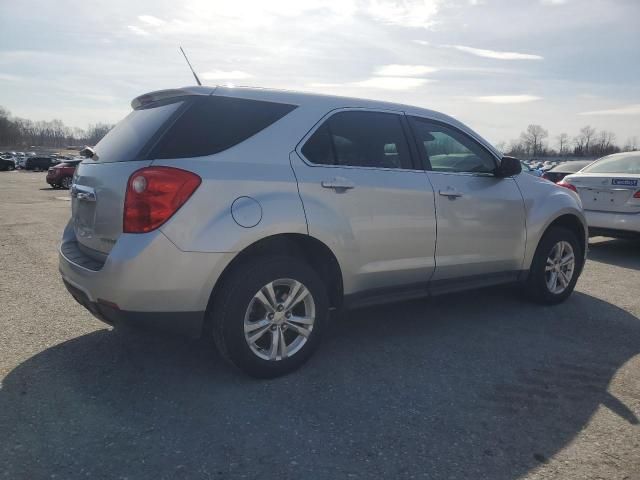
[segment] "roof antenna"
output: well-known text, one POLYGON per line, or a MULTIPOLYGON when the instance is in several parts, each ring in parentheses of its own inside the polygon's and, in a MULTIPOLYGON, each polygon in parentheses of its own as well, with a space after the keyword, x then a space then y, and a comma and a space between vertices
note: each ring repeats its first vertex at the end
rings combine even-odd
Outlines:
POLYGON ((183 55, 196 81, 199 86, 203 86, 202 85, 188 58, 185 53, 182 47, 180 46, 179 48, 183 55))

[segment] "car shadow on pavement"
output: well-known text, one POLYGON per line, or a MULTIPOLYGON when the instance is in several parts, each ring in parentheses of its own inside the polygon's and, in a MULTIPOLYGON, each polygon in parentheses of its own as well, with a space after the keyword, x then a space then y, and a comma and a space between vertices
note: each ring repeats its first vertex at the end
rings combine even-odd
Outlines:
POLYGON ((588 258, 592 261, 609 264, 629 269, 640 270, 640 238, 638 239, 609 239, 598 241, 590 241, 589 248, 588 258))
POLYGON ((638 414, 607 390, 610 380, 627 361, 640 352, 640 320, 618 307, 577 292, 565 303, 555 307, 532 306, 503 288, 350 312, 335 322, 323 345, 306 366, 287 377, 263 382, 248 378, 223 363, 205 341, 100 330, 52 347, 22 363, 7 375, 0 391, 0 477, 13 478, 154 478, 406 478, 515 479, 532 470, 572 441, 601 405, 613 411, 621 426, 638 425, 638 414))

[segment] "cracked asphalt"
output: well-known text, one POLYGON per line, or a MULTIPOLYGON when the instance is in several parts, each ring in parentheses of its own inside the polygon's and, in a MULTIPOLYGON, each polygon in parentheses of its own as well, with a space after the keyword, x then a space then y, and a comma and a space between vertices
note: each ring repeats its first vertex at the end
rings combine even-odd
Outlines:
POLYGON ((307 365, 288 377, 260 382, 243 376, 220 360, 208 340, 191 340, 160 334, 112 330, 92 317, 67 294, 58 276, 56 247, 70 210, 67 191, 48 189, 42 173, 0 172, 0 478, 15 479, 179 479, 298 479, 640 479, 640 242, 592 238, 589 259, 575 293, 566 303, 553 307, 531 305, 512 287, 500 287, 346 313, 334 323, 323 345, 307 365))

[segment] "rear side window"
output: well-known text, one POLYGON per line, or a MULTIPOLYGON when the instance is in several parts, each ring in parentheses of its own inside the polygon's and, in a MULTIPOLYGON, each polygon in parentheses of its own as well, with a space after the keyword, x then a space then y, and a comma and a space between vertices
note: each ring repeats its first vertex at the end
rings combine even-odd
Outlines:
POLYGON ((147 157, 156 159, 196 157, 218 153, 240 143, 274 123, 297 107, 286 104, 218 96, 197 97, 182 115, 170 127, 147 157))
POLYGON ((302 148, 303 155, 312 162, 317 164, 382 168, 393 168, 408 169, 412 168, 411 158, 408 145, 401 122, 401 115, 379 112, 351 111, 349 112, 340 112, 330 117, 310 138, 302 148))

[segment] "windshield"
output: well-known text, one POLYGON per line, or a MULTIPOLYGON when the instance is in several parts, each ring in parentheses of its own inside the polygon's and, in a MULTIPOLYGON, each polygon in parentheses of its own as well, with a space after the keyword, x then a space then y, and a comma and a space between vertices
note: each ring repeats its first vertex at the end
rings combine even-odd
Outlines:
POLYGON ((626 154, 617 154, 605 157, 602 158, 589 166, 582 171, 585 173, 601 173, 624 174, 640 174, 640 152, 633 152, 626 154))
POLYGON ((181 100, 155 106, 134 110, 116 125, 94 148, 97 155, 92 160, 102 163, 137 160, 140 153, 157 131, 183 103, 181 100))

